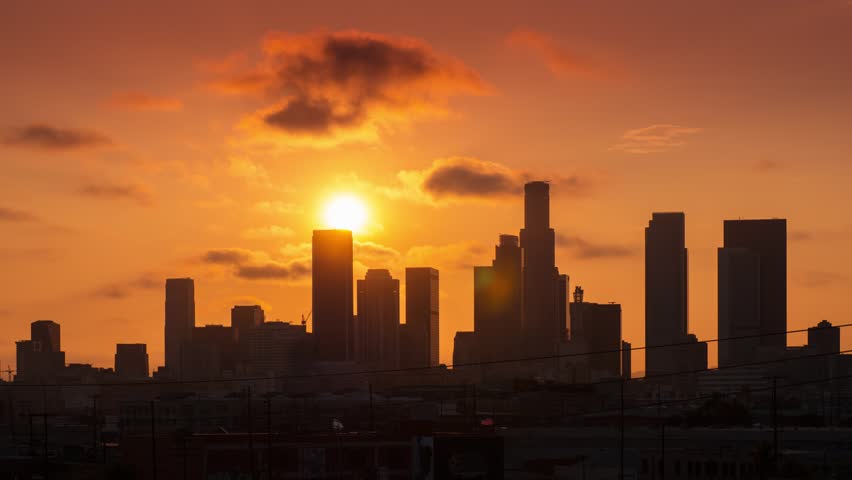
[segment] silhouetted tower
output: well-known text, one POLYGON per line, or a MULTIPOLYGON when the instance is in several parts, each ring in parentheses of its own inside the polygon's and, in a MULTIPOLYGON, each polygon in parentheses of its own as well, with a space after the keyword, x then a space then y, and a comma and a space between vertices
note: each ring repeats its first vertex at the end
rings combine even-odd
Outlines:
POLYGON ((405 300, 406 318, 407 344, 403 346, 407 351, 401 353, 406 360, 403 364, 407 367, 423 367, 439 365, 439 271, 433 268, 425 267, 414 268, 410 267, 405 270, 406 277, 405 282, 406 289, 405 300))
POLYGON ((149 377, 149 360, 146 344, 117 344, 114 362, 115 373, 121 378, 138 379, 149 377))
POLYGON ((814 327, 808 328, 808 346, 814 350, 814 354, 819 355, 824 355, 839 354, 841 350, 840 341, 840 328, 834 326, 826 320, 822 320, 814 327))
POLYGON ((558 290, 558 270, 555 265, 555 231, 550 227, 549 208, 549 183, 537 181, 525 184, 525 224, 520 233, 520 244, 523 254, 523 323, 528 349, 533 353, 551 353, 564 334, 565 318, 561 319, 557 303, 560 296, 558 290))
POLYGON ((574 301, 570 305, 571 342, 578 346, 580 352, 593 353, 586 357, 590 369, 600 376, 611 377, 620 376, 622 371, 622 359, 620 352, 622 345, 621 330, 622 332, 621 305, 615 303, 599 304, 584 301, 584 291, 578 285, 573 292, 574 301))
MULTIPOLYGON (((782 333, 787 330, 787 256, 786 219, 761 219, 759 220, 724 220, 724 249, 736 248, 746 250, 752 254, 758 263, 759 277, 758 297, 760 334, 763 335, 759 340, 761 358, 777 358, 784 354, 786 347, 786 335, 782 333)), ((720 296, 723 288, 730 291, 736 286, 720 284, 720 296)), ((723 321, 720 317, 720 328, 723 321)), ((729 292, 729 296, 736 295, 729 292)))
POLYGON ((748 363, 754 361, 760 345, 761 324, 760 285, 760 257, 750 250, 742 248, 718 248, 718 338, 725 339, 740 337, 752 337, 720 341, 718 348, 718 361, 721 368, 748 363))
POLYGON ((399 298, 399 280, 392 278, 389 271, 384 269, 371 269, 366 272, 365 279, 357 281, 357 289, 358 295, 356 327, 356 346, 355 351, 357 360, 363 362, 383 368, 397 368, 399 364, 399 317, 400 313, 399 298))
POLYGON ((248 366, 249 358, 249 339, 253 330, 261 326, 265 320, 265 314, 262 308, 258 305, 238 305, 231 308, 231 324, 237 343, 235 365, 239 371, 245 372, 248 366))
POLYGON ((195 324, 194 281, 190 278, 173 278, 166 281, 165 320, 165 364, 172 376, 179 377, 183 375, 181 363, 183 345, 191 341, 193 331, 195 324))
MULTIPOLYGON (((652 347, 683 342, 688 332, 688 265, 687 250, 685 246, 685 215, 681 212, 674 213, 653 213, 648 226, 645 230, 645 327, 646 345, 652 347)), ((674 348, 649 348, 646 352, 646 375, 656 375, 676 372, 679 367, 676 359, 678 350, 674 348)))
POLYGON ((484 360, 501 360, 518 356, 523 324, 523 282, 522 253, 517 235, 500 235, 499 244, 495 248, 495 257, 491 266, 474 266, 474 329, 479 346, 478 350, 484 360))
POLYGON ((50 320, 39 320, 31 323, 31 340, 40 343, 42 351, 49 352, 57 352, 61 351, 61 328, 59 324, 50 320))
POLYGON ((353 247, 352 232, 348 230, 314 230, 312 242, 312 294, 313 330, 316 348, 316 359, 322 361, 342 361, 354 359, 353 278, 353 247))

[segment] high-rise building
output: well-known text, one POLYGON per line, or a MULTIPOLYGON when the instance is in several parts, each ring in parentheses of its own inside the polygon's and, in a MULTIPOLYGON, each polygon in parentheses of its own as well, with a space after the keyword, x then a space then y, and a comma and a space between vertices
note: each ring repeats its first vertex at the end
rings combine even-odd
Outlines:
MULTIPOLYGON (((784 355, 786 348, 787 310, 787 244, 785 219, 761 219, 757 220, 725 220, 724 225, 724 249, 742 249, 750 252, 757 264, 759 280, 758 295, 760 335, 758 342, 760 347, 759 356, 763 358, 779 358, 784 355)), ((742 282, 737 281, 724 284, 720 283, 720 296, 726 293, 729 297, 742 296, 746 293, 737 294, 733 292, 742 282)), ((720 330, 723 323, 735 322, 720 317, 720 330)))
POLYGON ((61 351, 61 328, 59 324, 50 320, 39 320, 31 323, 31 340, 40 342, 42 351, 49 352, 57 352, 61 351))
POLYGON ((622 368, 621 373, 623 378, 628 379, 632 378, 632 347, 631 343, 622 340, 621 345, 622 368))
POLYGON ((166 280, 165 321, 165 365, 173 377, 182 377, 184 372, 181 363, 183 346, 191 340, 195 322, 194 281, 190 278, 174 278, 166 280))
POLYGON ((457 331, 454 337, 453 360, 453 365, 454 369, 463 368, 474 368, 473 364, 477 362, 479 358, 477 336, 475 332, 471 331, 457 331))
POLYGON ((115 373, 122 378, 147 378, 149 374, 149 360, 146 344, 116 344, 116 350, 114 364, 115 373))
POLYGON ((523 257, 523 326, 529 352, 540 355, 553 352, 564 335, 565 325, 565 318, 559 318, 564 309, 560 312, 557 302, 561 297, 558 292, 559 284, 559 273, 555 263, 555 231, 550 227, 549 190, 549 183, 537 181, 525 184, 525 224, 520 233, 520 245, 523 257))
POLYGON ((236 363, 235 368, 240 372, 244 372, 247 367, 249 360, 249 338, 253 330, 261 326, 265 320, 265 314, 262 308, 258 305, 238 305, 231 308, 231 328, 233 329, 237 344, 236 349, 236 363))
POLYGON ((357 287, 358 292, 355 352, 356 360, 384 368, 397 368, 399 364, 399 317, 400 313, 399 298, 399 280, 392 278, 390 272, 384 269, 369 269, 364 280, 358 280, 357 287))
POLYGON ((237 347, 235 331, 230 327, 222 325, 205 325, 193 329, 191 340, 183 345, 181 351, 182 355, 181 362, 184 377, 195 379, 205 379, 221 377, 225 373, 235 371, 237 347))
POLYGON ((405 288, 406 334, 400 336, 400 340, 407 338, 405 346, 407 350, 401 358, 404 367, 419 367, 436 366, 439 362, 439 273, 437 269, 426 267, 410 267, 405 269, 405 288))
POLYGON ((571 329, 571 342, 578 346, 580 352, 589 353, 587 360, 589 368, 599 376, 616 377, 621 375, 622 369, 622 358, 620 352, 622 346, 621 329, 621 305, 613 303, 603 304, 591 303, 584 300, 582 287, 577 286, 574 295, 575 301, 570 304, 571 329))
POLYGON ((297 325, 281 322, 266 322, 251 330, 249 337, 249 369, 254 375, 279 374, 293 374, 299 372, 309 363, 310 349, 309 343, 310 337, 305 325, 297 325))
POLYGON ((523 330, 523 282, 522 253, 517 235, 500 235, 499 243, 495 248, 495 257, 491 266, 474 266, 474 330, 479 343, 478 350, 482 360, 490 361, 507 359, 519 356, 519 348, 523 330))
POLYGON ((345 361, 354 359, 353 277, 353 244, 351 230, 314 230, 312 241, 312 303, 313 329, 317 361, 345 361))
POLYGON ((720 340, 718 346, 718 362, 720 367, 729 367, 753 362, 759 349, 761 332, 760 313, 760 257, 746 248, 718 248, 718 336, 720 340))
POLYGON ((672 373, 677 370, 676 349, 661 346, 684 342, 688 329, 688 286, 687 275, 688 269, 687 250, 685 246, 685 215, 679 211, 674 213, 653 213, 648 226, 645 230, 645 341, 648 348, 646 352, 646 374, 653 375, 672 373))
POLYGON ((808 345, 812 350, 814 355, 824 355, 839 354, 841 350, 840 339, 840 328, 834 326, 826 320, 822 320, 814 327, 808 328, 808 345))

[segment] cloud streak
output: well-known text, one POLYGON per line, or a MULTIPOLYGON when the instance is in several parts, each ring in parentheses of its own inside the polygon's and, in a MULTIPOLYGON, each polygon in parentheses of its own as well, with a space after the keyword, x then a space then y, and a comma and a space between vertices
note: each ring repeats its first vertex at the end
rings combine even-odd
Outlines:
POLYGON ((141 92, 132 92, 119 92, 115 94, 110 98, 108 103, 115 108, 139 111, 150 111, 171 112, 178 111, 183 109, 183 104, 181 100, 169 97, 152 95, 141 92))
POLYGON ((622 258, 635 256, 639 251, 635 248, 621 245, 598 243, 594 243, 577 236, 573 236, 561 234, 557 234, 556 242, 559 247, 570 250, 574 258, 583 259, 622 258))
POLYGON ((593 74, 594 70, 589 64, 587 60, 581 58, 561 45, 549 35, 527 28, 519 28, 512 31, 506 38, 506 44, 510 47, 529 52, 545 63, 549 70, 556 76, 563 77, 593 74))
POLYGON ((0 134, 0 143, 6 146, 30 148, 55 151, 84 149, 111 145, 112 141, 106 136, 96 131, 81 129, 56 127, 44 124, 32 124, 26 126, 9 128, 0 134))
POLYGON ((148 189, 139 185, 131 184, 91 183, 82 186, 77 192, 80 195, 94 199, 105 200, 133 201, 141 206, 150 206, 154 203, 152 194, 148 189))
POLYGON ((235 277, 247 280, 281 280, 296 281, 308 278, 311 274, 310 253, 305 254, 305 250, 301 244, 282 249, 282 256, 292 255, 297 258, 271 258, 268 253, 238 248, 211 249, 203 253, 199 259, 202 263, 229 267, 235 277))
POLYGON ((38 221, 38 217, 29 212, 9 207, 0 206, 0 222, 21 223, 34 222, 38 221))
POLYGON ((686 145, 686 139, 702 130, 701 128, 690 127, 670 124, 657 124, 646 127, 630 130, 623 134, 620 142, 611 146, 609 150, 617 150, 635 154, 644 154, 665 152, 686 145))

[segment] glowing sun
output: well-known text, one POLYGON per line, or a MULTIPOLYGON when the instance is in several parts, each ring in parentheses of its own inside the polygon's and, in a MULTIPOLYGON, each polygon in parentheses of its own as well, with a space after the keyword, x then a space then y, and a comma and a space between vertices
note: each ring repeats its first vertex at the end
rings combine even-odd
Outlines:
POLYGON ((327 227, 335 229, 343 229, 358 232, 362 230, 367 220, 367 208, 361 199, 352 195, 337 195, 330 200, 325 207, 324 216, 324 221, 327 227))

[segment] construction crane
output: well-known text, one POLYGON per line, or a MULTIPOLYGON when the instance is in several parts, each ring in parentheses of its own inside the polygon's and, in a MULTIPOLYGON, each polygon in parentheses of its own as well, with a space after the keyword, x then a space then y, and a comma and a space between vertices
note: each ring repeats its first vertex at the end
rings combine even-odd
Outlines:
POLYGON ((308 321, 310 320, 312 313, 312 308, 307 314, 307 316, 304 314, 301 315, 301 325, 306 326, 308 321))

